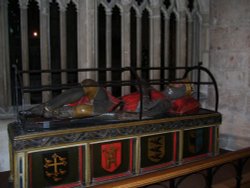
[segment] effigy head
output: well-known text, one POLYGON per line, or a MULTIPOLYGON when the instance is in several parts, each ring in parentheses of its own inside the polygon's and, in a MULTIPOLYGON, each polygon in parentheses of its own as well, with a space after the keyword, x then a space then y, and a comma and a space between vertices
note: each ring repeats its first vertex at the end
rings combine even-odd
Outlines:
POLYGON ((99 88, 99 85, 95 80, 91 79, 85 79, 81 82, 81 86, 83 87, 84 94, 90 98, 88 99, 94 99, 99 88))
POLYGON ((100 85, 94 80, 92 79, 84 79, 83 81, 82 79, 81 85, 85 87, 90 87, 95 86, 96 87, 100 85))
POLYGON ((170 98, 171 99, 175 99, 180 98, 184 96, 188 96, 192 94, 193 90, 193 87, 191 83, 187 80, 181 80, 180 83, 171 83, 167 86, 166 87, 163 92, 165 95, 166 96, 170 98))

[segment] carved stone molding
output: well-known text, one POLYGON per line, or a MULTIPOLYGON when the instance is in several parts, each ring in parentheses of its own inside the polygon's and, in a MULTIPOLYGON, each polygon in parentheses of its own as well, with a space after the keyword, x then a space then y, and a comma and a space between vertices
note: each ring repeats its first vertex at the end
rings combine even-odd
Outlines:
POLYGON ((75 142, 83 142, 91 140, 95 140, 111 138, 117 138, 126 136, 130 136, 169 131, 174 130, 186 129, 195 128, 199 128, 214 125, 219 125, 221 122, 221 115, 214 113, 216 114, 205 115, 190 117, 186 116, 181 118, 174 118, 166 119, 166 121, 162 120, 158 122, 157 118, 155 122, 154 120, 139 122, 141 121, 128 122, 116 124, 107 125, 89 126, 85 127, 84 125, 77 128, 70 128, 66 129, 62 127, 61 129, 53 131, 53 130, 40 129, 36 129, 34 124, 34 129, 30 132, 24 129, 20 123, 16 122, 9 125, 9 132, 13 147, 16 150, 20 150, 27 149, 33 147, 43 147, 52 146, 60 144, 67 144, 75 142))

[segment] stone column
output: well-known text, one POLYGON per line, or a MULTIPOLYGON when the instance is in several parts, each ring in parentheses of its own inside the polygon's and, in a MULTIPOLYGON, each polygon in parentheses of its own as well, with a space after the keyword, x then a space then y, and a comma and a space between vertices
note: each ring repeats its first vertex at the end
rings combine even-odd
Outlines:
MULTIPOLYGON (((176 63, 176 67, 182 67, 186 66, 186 15, 184 11, 180 11, 182 12, 179 12, 179 19, 177 23, 177 44, 176 63)), ((179 78, 183 76, 184 72, 184 70, 177 70, 176 73, 177 78, 179 78)))
POLYGON ((187 41, 188 41, 187 46, 188 44, 187 49, 187 55, 186 53, 187 59, 187 66, 192 66, 192 60, 194 49, 193 50, 194 45, 192 44, 194 44, 192 38, 193 40, 193 22, 190 18, 189 20, 186 21, 188 21, 188 25, 187 30, 188 30, 187 34, 188 32, 187 41))
MULTIPOLYGON (((170 42, 169 37, 170 33, 169 35, 169 29, 170 19, 168 15, 166 17, 165 15, 164 22, 164 41, 160 40, 163 42, 164 42, 164 65, 167 67, 169 67, 170 63, 168 60, 169 60, 169 56, 172 54, 169 54, 169 44, 170 42)), ((169 76, 169 70, 165 70, 164 74, 165 78, 168 78, 169 76)))
MULTIPOLYGON (((21 0, 19 1, 20 5, 21 27, 21 44, 22 62, 22 70, 27 71, 29 70, 29 57, 28 38, 28 11, 27 13, 28 0, 21 0)), ((24 74, 23 77, 23 86, 30 86, 29 74, 24 74)), ((24 93, 23 99, 23 103, 26 104, 30 104, 30 93, 24 93)))
MULTIPOLYGON (((40 40, 41 60, 41 70, 50 70, 51 68, 50 48, 50 30, 49 17, 50 19, 49 10, 49 1, 40 1, 40 40)), ((51 83, 51 74, 49 73, 42 73, 42 85, 50 85, 51 83)), ((42 101, 44 102, 48 101, 51 97, 51 91, 43 91, 42 94, 42 101)))
POLYGON ((209 51, 210 45, 209 47, 210 41, 209 18, 209 13, 207 12, 203 13, 202 14, 202 23, 199 22, 199 37, 200 41, 199 46, 200 46, 199 53, 198 61, 201 61, 205 67, 209 67, 209 61, 210 63, 209 56, 209 51))
MULTIPOLYGON (((60 47, 61 65, 61 69, 66 69, 67 67, 67 54, 66 50, 67 46, 66 39, 66 3, 62 4, 61 2, 60 7, 60 47)), ((67 73, 65 72, 64 71, 61 75, 61 82, 62 84, 66 84, 67 82, 67 73)))
MULTIPOLYGON (((0 144, 0 172, 7 171, 11 170, 10 169, 9 155, 8 140, 8 133, 7 128, 9 123, 15 121, 15 116, 14 118, 11 109, 13 108, 9 108, 11 105, 11 100, 10 77, 10 69, 9 50, 8 21, 8 1, 6 0, 0 0, 0 68, 1 66, 0 73, 0 89, 1 87, 0 94, 0 144)), ((10 181, 13 180, 13 171, 11 171, 9 179, 10 181)))
MULTIPOLYGON (((141 15, 136 15, 137 21, 136 26, 137 30, 136 31, 136 41, 137 39, 136 43, 137 47, 136 45, 136 52, 137 50, 136 54, 137 58, 136 56, 137 67, 142 67, 142 41, 141 36, 142 30, 141 32, 142 28, 142 25, 141 27, 142 21, 142 15, 140 14, 141 15)), ((141 75, 141 72, 140 73, 141 75)))
MULTIPOLYGON (((193 61, 193 65, 197 65, 200 61, 202 62, 202 66, 209 68, 210 68, 210 37, 211 27, 210 22, 209 24, 211 18, 210 15, 210 11, 211 1, 207 0, 198 0, 197 3, 199 4, 195 4, 195 9, 197 9, 196 13, 195 17, 196 15, 195 21, 193 16, 193 20, 195 25, 195 29, 196 29, 194 37, 196 37, 195 43, 196 42, 197 43, 195 47, 196 54, 193 54, 194 60, 191 61, 193 61)), ((214 87, 204 86, 200 88, 200 92, 206 94, 204 95, 210 96, 214 95, 214 91, 213 88, 214 87)), ((214 105, 214 103, 210 104, 211 100, 205 100, 201 105, 206 108, 206 107, 210 107, 214 105)), ((201 79, 204 81, 209 81, 209 78, 207 74, 201 74, 201 79)), ((197 79, 197 75, 193 75, 196 77, 197 79)), ((210 71, 212 71, 211 68, 210 71)))
MULTIPOLYGON (((158 0, 150 0, 150 5, 152 9, 152 14, 150 18, 150 67, 160 67, 161 65, 161 26, 160 7, 160 1, 158 0)), ((150 72, 150 79, 160 79, 160 70, 154 70, 150 72)))
MULTIPOLYGON (((111 9, 105 10, 106 12, 106 64, 107 68, 111 68, 112 64, 112 13, 111 9)), ((111 76, 110 72, 107 72, 106 78, 107 76, 107 81, 110 81, 111 80, 111 76)))
POLYGON ((8 1, 4 0, 1 0, 0 3, 0 63, 1 67, 0 72, 0 86, 1 90, 0 95, 0 107, 6 108, 10 106, 11 105, 11 101, 10 78, 9 52, 9 48, 8 23, 8 1))
MULTIPOLYGON (((197 60, 196 64, 197 66, 198 62, 202 62, 202 66, 209 68, 210 68, 210 58, 209 60, 210 54, 210 40, 209 19, 209 15, 207 11, 206 13, 202 13, 202 23, 201 23, 197 20, 199 34, 198 43, 199 41, 198 47, 196 50, 198 54, 197 54, 196 58, 197 60)), ((212 87, 206 86, 204 86, 200 88, 200 92, 203 93, 204 93, 208 96, 210 96, 214 95, 214 92, 212 87)), ((209 107, 213 106, 213 102, 211 105, 211 101, 207 100, 202 103, 202 105, 205 107, 209 107)), ((209 76, 206 74, 201 74, 201 79, 204 81, 209 81, 209 76)))
MULTIPOLYGON (((95 43, 96 31, 96 12, 97 8, 96 1, 90 0, 80 0, 78 6, 78 23, 77 28, 78 26, 78 68, 95 68, 96 66, 96 54, 95 56, 96 48, 95 43)), ((93 72, 87 72, 83 73, 79 73, 79 81, 86 78, 91 78, 95 79, 97 78, 97 74, 93 72)))
MULTIPOLYGON (((130 67, 130 8, 129 3, 130 5, 131 1, 122 1, 124 9, 123 10, 121 14, 122 15, 121 18, 121 44, 122 42, 121 51, 122 67, 130 67)), ((129 80, 130 78, 130 72, 128 71, 126 71, 122 73, 122 80, 129 80)), ((130 89, 129 85, 124 87, 122 87, 122 95, 129 93, 130 89)))

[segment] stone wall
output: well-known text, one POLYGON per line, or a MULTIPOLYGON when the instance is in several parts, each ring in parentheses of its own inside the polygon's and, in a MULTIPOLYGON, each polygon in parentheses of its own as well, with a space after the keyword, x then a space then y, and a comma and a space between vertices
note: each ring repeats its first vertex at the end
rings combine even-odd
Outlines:
POLYGON ((230 150, 235 150, 249 146, 250 140, 250 74, 250 0, 211 0, 210 5, 210 68, 218 83, 220 97, 219 110, 223 115, 223 123, 220 130, 221 135, 221 147, 230 150))
POLYGON ((4 119, 6 120, 0 119, 0 172, 7 171, 11 170, 10 169, 9 152, 9 140, 8 136, 7 129, 8 124, 16 120, 14 119, 4 119))

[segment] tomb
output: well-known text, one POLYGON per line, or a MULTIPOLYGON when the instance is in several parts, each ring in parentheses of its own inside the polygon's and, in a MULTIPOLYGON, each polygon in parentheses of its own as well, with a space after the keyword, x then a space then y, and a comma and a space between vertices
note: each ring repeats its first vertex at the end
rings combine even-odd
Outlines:
MULTIPOLYGON (((218 107, 218 92, 217 85, 213 76, 207 69, 201 66, 185 68, 184 79, 191 73, 198 70, 198 80, 192 81, 188 81, 192 84, 196 85, 196 100, 200 101, 200 87, 210 85, 214 88, 215 104, 213 109, 204 108, 202 105, 194 111, 187 113, 166 113, 148 117, 143 115, 142 110, 137 113, 110 112, 95 116, 80 118, 44 118, 24 115, 20 113, 17 121, 9 124, 8 129, 10 145, 11 166, 11 171, 14 181, 14 187, 63 187, 92 186, 137 176, 142 176, 146 174, 161 170, 178 166, 207 158, 213 157, 219 153, 219 129, 222 119, 221 114, 217 111, 218 107), (210 81, 205 82, 200 80, 200 72, 206 72, 210 81)), ((159 84, 166 84, 163 80, 156 82, 159 84)), ((155 84, 155 80, 149 80, 148 83, 155 84)), ((119 85, 123 86, 123 82, 119 85)))

